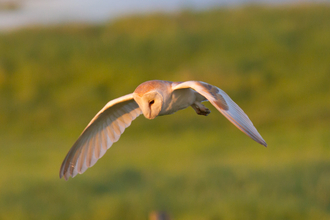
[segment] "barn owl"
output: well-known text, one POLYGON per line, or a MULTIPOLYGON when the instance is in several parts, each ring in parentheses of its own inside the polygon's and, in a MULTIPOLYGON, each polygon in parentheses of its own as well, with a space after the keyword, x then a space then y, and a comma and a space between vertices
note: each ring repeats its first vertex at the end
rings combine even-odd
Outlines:
POLYGON ((87 126, 69 151, 64 160, 60 169, 60 178, 64 177, 67 180, 70 176, 74 177, 79 173, 83 173, 88 168, 94 165, 98 159, 102 157, 106 151, 111 147, 114 142, 118 141, 119 137, 135 118, 142 114, 148 119, 153 119, 159 116, 172 114, 179 110, 184 109, 190 106, 195 110, 198 115, 208 115, 211 111, 200 102, 208 101, 232 123, 243 132, 257 142, 265 146, 268 146, 248 117, 238 105, 222 90, 212 85, 199 81, 174 82, 157 80, 153 80, 142 83, 138 86, 133 93, 120 97, 109 102, 100 110, 87 126))

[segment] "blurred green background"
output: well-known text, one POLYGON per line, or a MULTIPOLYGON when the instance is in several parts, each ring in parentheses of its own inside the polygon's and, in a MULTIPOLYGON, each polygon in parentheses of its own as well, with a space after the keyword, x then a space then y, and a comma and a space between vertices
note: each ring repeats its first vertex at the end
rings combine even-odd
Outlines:
POLYGON ((330 5, 305 4, 286 6, 249 6, 229 8, 220 8, 207 11, 183 11, 179 13, 132 16, 101 25, 71 25, 28 29, 0 35, 0 219, 146 219, 151 210, 166 210, 174 220, 263 219, 330 219, 330 5), (199 116, 190 108, 170 116, 160 117, 150 121, 140 115, 100 161, 83 174, 67 181, 58 178, 58 174, 61 163, 71 146, 94 115, 110 100, 132 92, 141 83, 152 78, 174 81, 201 80, 217 86, 225 91, 243 108, 268 144, 268 148, 264 148, 243 134, 210 105, 212 113, 207 117, 199 116))

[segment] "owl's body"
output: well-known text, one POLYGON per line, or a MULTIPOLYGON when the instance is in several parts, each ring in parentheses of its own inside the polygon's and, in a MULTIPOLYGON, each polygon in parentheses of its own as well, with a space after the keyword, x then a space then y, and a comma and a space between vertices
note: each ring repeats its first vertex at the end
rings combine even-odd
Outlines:
POLYGON ((78 173, 82 173, 89 167, 93 166, 96 162, 114 142, 118 141, 119 137, 135 118, 142 113, 147 119, 153 119, 159 116, 172 114, 179 110, 187 108, 190 106, 200 115, 208 115, 211 111, 200 102, 208 101, 239 129, 243 132, 262 145, 267 146, 267 145, 248 117, 243 111, 225 92, 218 88, 209 84, 198 81, 176 82, 153 80, 142 83, 138 86, 133 93, 120 97, 109 102, 91 121, 84 130, 67 155, 62 164, 60 171, 60 177, 67 179, 71 176, 73 177, 78 173))
POLYGON ((184 109, 190 106, 196 102, 201 102, 207 100, 202 96, 200 94, 189 88, 177 90, 173 90, 173 87, 181 83, 168 82, 170 81, 152 80, 154 81, 148 81, 141 84, 137 87, 133 94, 133 97, 141 109, 145 117, 149 119, 153 119, 158 116, 167 115, 172 114, 179 110, 184 109), (160 108, 159 112, 155 111, 155 113, 149 115, 147 110, 144 110, 150 106, 145 107, 145 103, 150 103, 150 101, 158 102, 152 104, 159 104, 160 108), (157 98, 159 97, 159 103, 157 99, 157 98))

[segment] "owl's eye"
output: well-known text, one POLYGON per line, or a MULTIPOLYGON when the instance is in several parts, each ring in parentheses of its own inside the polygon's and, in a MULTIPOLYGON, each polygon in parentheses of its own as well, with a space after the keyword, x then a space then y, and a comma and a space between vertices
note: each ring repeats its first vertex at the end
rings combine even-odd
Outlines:
POLYGON ((150 105, 154 104, 154 100, 152 100, 149 102, 149 106, 152 106, 150 105))

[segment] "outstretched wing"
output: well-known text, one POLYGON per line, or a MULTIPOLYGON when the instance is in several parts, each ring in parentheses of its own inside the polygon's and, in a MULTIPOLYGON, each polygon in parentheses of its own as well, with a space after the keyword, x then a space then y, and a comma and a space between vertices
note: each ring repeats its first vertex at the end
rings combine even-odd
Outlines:
POLYGON ((60 169, 60 179, 63 175, 66 180, 71 176, 74 177, 79 173, 83 173, 86 169, 94 165, 98 159, 102 157, 106 151, 106 150, 110 148, 114 142, 118 141, 119 137, 135 118, 141 114, 141 111, 138 105, 133 98, 133 94, 129 94, 116 99, 115 99, 107 103, 96 115, 87 126, 72 147, 65 158, 60 169))
POLYGON ((188 81, 175 85, 172 90, 188 88, 194 89, 197 92, 203 96, 219 111, 231 122, 239 129, 250 137, 257 142, 265 146, 268 146, 264 140, 258 132, 251 121, 241 108, 228 96, 225 92, 218 88, 209 84, 199 81, 188 81))

